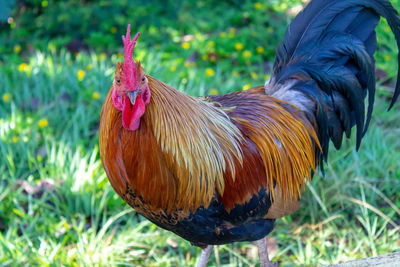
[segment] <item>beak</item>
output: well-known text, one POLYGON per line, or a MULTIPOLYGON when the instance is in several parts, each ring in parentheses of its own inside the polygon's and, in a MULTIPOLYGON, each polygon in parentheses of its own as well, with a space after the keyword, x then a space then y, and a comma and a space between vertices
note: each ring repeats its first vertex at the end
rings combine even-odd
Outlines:
POLYGON ((125 92, 129 98, 132 105, 134 105, 136 101, 136 99, 138 95, 139 91, 137 90, 135 91, 127 91, 125 92))

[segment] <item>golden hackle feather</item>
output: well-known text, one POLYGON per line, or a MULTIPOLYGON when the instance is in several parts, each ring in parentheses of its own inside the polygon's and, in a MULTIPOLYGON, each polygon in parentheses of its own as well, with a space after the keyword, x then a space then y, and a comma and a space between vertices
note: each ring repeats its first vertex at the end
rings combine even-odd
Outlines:
POLYGON ((101 159, 109 180, 115 191, 120 195, 124 193, 127 180, 127 176, 124 164, 122 163, 123 157, 121 153, 120 144, 119 132, 117 129, 121 128, 121 119, 117 120, 116 118, 121 117, 118 110, 115 109, 112 104, 111 98, 112 86, 104 102, 101 114, 101 119, 99 131, 99 144, 101 159))
POLYGON ((184 209, 189 208, 193 211, 201 205, 208 206, 216 189, 222 195, 224 190, 224 174, 228 168, 235 175, 234 159, 238 159, 242 164, 242 153, 239 146, 243 136, 239 130, 230 120, 226 113, 209 102, 194 98, 176 90, 171 87, 148 75, 149 86, 152 95, 151 102, 146 111, 147 116, 151 123, 155 137, 166 157, 166 161, 178 180, 177 197, 177 206, 184 209))

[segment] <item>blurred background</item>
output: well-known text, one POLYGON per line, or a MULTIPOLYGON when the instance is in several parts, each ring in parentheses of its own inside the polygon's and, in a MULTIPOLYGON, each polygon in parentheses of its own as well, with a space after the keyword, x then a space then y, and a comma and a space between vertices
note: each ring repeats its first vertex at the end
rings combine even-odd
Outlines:
MULTIPOLYGON (((117 62, 123 60, 121 35, 125 34, 128 23, 134 32, 141 32, 134 54, 135 59, 140 59, 147 73, 191 95, 219 94, 246 89, 263 84, 269 77, 276 49, 289 22, 306 4, 307 0, 231 1, 206 0, 100 1, 68 0, 63 1, 19 0, 0 0, 0 235, 0 266, 116 266, 120 265, 145 266, 192 266, 201 251, 180 238, 160 229, 131 210, 111 189, 101 165, 98 149, 98 125, 102 102, 110 87, 117 62)), ((308 186, 299 211, 279 221, 268 239, 271 255, 284 266, 315 266, 392 252, 400 249, 400 155, 399 104, 386 113, 397 69, 397 48, 386 21, 381 21, 378 30, 377 77, 379 88, 372 123, 358 155, 354 140, 347 141, 339 152, 332 149, 325 177, 316 176, 308 186)), ((249 242, 218 246, 211 257, 210 266, 255 266, 258 260, 256 248, 249 242)), ((400 10, 400 0, 392 0, 393 5, 400 10)))

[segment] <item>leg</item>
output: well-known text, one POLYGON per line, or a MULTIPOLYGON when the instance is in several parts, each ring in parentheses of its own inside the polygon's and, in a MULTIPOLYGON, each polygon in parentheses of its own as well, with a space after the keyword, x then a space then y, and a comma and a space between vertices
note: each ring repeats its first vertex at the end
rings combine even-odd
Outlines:
POLYGON ((260 267, 274 267, 278 266, 277 262, 273 262, 273 263, 269 261, 268 253, 267 248, 267 243, 266 238, 263 238, 263 239, 256 241, 255 242, 258 248, 258 252, 260 263, 260 267))
POLYGON ((212 251, 213 245, 209 245, 203 249, 202 250, 200 258, 198 262, 198 263, 197 267, 206 267, 211 253, 212 251))

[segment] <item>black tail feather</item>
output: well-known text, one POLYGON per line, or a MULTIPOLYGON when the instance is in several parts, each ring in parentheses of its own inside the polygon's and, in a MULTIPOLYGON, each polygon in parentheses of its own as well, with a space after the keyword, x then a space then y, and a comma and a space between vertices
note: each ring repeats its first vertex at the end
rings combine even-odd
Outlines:
MULTIPOLYGON (((302 93, 310 99, 314 106, 304 112, 313 112, 322 149, 321 158, 326 160, 330 138, 337 149, 341 147, 344 132, 348 138, 354 124, 357 129, 357 149, 359 148, 361 140, 367 129, 372 115, 375 93, 375 63, 373 57, 377 46, 375 29, 381 16, 386 19, 394 34, 399 48, 400 46, 400 19, 397 12, 388 0, 313 0, 293 21, 287 30, 284 41, 278 49, 273 74, 271 81, 272 85, 282 85, 291 82, 291 90, 302 93), (368 105, 366 117, 364 99, 368 94, 368 105)), ((396 86, 390 105, 390 109, 400 94, 400 73, 398 73, 396 86)))

